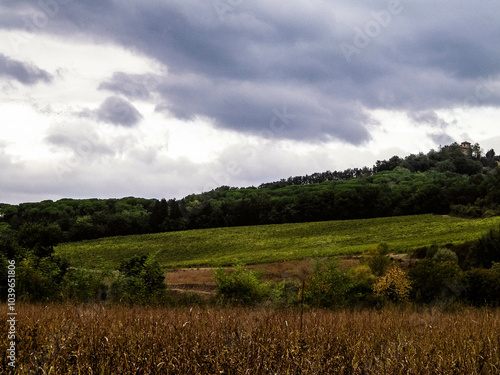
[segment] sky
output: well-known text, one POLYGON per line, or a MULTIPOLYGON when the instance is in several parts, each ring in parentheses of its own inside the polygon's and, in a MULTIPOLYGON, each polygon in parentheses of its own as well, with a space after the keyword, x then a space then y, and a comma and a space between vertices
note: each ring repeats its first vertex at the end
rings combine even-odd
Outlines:
POLYGON ((500 154, 500 2, 489 0, 417 1, 227 0, 4 0, 0 4, 0 202, 14 204, 60 198, 106 198, 132 196, 150 198, 178 198, 223 186, 247 187, 298 175, 374 165, 376 161, 435 149, 453 142, 478 142, 485 151, 493 148, 500 154))

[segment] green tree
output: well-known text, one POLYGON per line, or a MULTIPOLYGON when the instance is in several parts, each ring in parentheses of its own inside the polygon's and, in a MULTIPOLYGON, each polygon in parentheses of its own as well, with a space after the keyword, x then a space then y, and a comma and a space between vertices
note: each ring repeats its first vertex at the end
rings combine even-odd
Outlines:
POLYGON ((500 273, 494 271, 490 269, 475 268, 464 272, 467 287, 466 296, 470 303, 476 306, 488 305, 492 306, 496 306, 500 305, 500 273))
POLYGON ((157 260, 157 255, 153 254, 149 256, 140 256, 136 255, 122 262, 119 269, 120 273, 120 277, 113 285, 113 290, 119 290, 118 297, 131 303, 155 303, 163 301, 164 293, 166 288, 164 272, 157 260))
POLYGON ((216 294, 218 299, 224 304, 228 303, 248 305, 262 302, 269 295, 269 288, 267 284, 261 283, 259 276, 253 271, 244 269, 242 265, 237 265, 231 272, 227 272, 224 268, 217 268, 214 272, 214 276, 216 284, 216 294))
POLYGON ((314 266, 313 273, 306 281, 305 292, 304 290, 305 300, 309 305, 324 307, 343 306, 347 304, 349 300, 349 291, 353 288, 354 284, 351 278, 342 272, 339 268, 337 263, 333 260, 329 260, 328 263, 316 262, 314 266))
POLYGON ((51 255, 54 251, 54 246, 60 242, 62 238, 62 232, 60 228, 57 224, 51 224, 45 225, 38 223, 27 223, 22 225, 19 231, 18 236, 20 245, 34 251, 35 255, 41 258, 51 255))
POLYGON ((480 238, 472 248, 470 255, 470 259, 472 266, 488 268, 491 268, 493 262, 500 262, 500 229, 495 230, 490 230, 487 234, 480 238))
POLYGON ((418 262, 417 265, 410 269, 409 275, 412 285, 412 296, 418 301, 427 303, 431 302, 446 301, 457 298, 463 290, 463 285, 462 272, 456 262, 447 261, 443 262, 435 262, 429 259, 423 259, 418 262))
POLYGON ((369 266, 374 275, 379 277, 385 274, 391 262, 389 255, 389 248, 387 244, 381 242, 377 247, 369 249, 364 255, 361 262, 369 266))

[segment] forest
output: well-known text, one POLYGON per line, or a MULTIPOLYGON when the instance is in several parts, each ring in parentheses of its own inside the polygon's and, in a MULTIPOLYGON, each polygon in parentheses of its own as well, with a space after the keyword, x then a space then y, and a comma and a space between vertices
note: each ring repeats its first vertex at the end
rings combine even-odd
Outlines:
POLYGON ((153 233, 191 229, 238 226, 368 218, 432 213, 437 214, 450 214, 465 217, 488 217, 500 214, 500 157, 491 149, 483 155, 478 144, 465 151, 457 143, 426 153, 412 154, 403 158, 394 156, 388 160, 379 161, 371 168, 366 167, 292 177, 254 187, 241 188, 222 186, 211 191, 190 195, 180 199, 150 199, 130 197, 119 199, 64 199, 14 205, 0 204, 0 228, 4 239, 14 232, 25 238, 23 234, 39 225, 55 243, 122 235, 153 233))

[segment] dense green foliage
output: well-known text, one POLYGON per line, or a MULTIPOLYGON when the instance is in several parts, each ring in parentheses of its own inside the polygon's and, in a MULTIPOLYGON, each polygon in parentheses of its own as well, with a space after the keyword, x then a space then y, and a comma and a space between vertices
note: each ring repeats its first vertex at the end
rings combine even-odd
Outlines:
POLYGON ((111 289, 114 295, 113 298, 133 303, 144 303, 153 302, 161 300, 166 288, 164 276, 164 272, 157 262, 155 254, 148 256, 140 256, 136 255, 124 260, 119 267, 119 276, 111 285, 111 289))
POLYGON ((120 266, 119 270, 115 271, 106 261, 100 260, 91 269, 80 266, 71 267, 69 263, 54 253, 54 247, 57 243, 59 235, 58 227, 53 225, 44 226, 39 224, 24 225, 18 233, 10 231, 4 231, 0 237, 0 278, 2 282, 0 286, 0 300, 5 300, 7 295, 7 259, 15 265, 15 293, 18 301, 42 302, 69 300, 84 302, 96 302, 104 300, 113 301, 125 301, 133 303, 151 303, 164 299, 165 286, 163 269, 159 265, 154 254, 142 257, 135 256, 129 259, 125 259, 120 266))
POLYGON ((284 284, 281 283, 261 282, 260 277, 256 272, 244 269, 242 265, 238 265, 235 269, 228 273, 224 268, 217 268, 214 272, 214 277, 217 285, 216 294, 218 301, 223 304, 241 304, 243 305, 258 304, 265 300, 279 300, 282 294, 284 284))
MULTIPOLYGON (((104 300, 134 303, 150 303, 167 300, 163 268, 185 266, 223 266, 365 253, 361 265, 345 274, 333 265, 318 266, 312 274, 290 289, 284 284, 263 284, 254 273, 239 268, 229 274, 221 269, 215 273, 219 301, 248 304, 268 300, 279 303, 283 300, 297 301, 297 293, 301 295, 301 301, 314 306, 340 306, 359 303, 372 304, 382 301, 402 302, 408 299, 431 304, 444 301, 465 300, 475 305, 500 303, 498 287, 500 252, 500 230, 488 230, 500 224, 500 174, 499 159, 491 149, 484 157, 478 144, 466 149, 455 144, 429 153, 380 161, 372 168, 320 173, 242 189, 223 187, 179 200, 129 198, 48 201, 10 205, 0 204, 0 266, 6 271, 7 260, 16 260, 17 291, 20 300, 34 301, 75 300, 83 302, 104 300), (389 257, 389 251, 398 253, 411 252, 418 258, 425 258, 410 267, 408 274, 393 265, 389 257), (482 219, 449 218, 448 213, 482 219)), ((2 271, 0 278, 3 299, 6 279, 2 271)))
POLYGON ((15 205, 0 204, 2 231, 7 223, 13 230, 21 230, 23 226, 36 224, 51 225, 51 231, 60 236, 61 241, 76 241, 110 236, 151 233, 189 229, 353 219, 432 213, 476 217, 487 217, 500 213, 500 169, 497 165, 499 159, 491 149, 484 157, 477 147, 469 154, 456 144, 426 154, 409 155, 405 159, 395 156, 386 161, 378 161, 373 168, 351 169, 341 172, 327 172, 295 177, 280 181, 247 188, 234 188, 223 186, 205 193, 190 195, 180 200, 146 199, 129 197, 120 199, 87 199, 81 200, 65 199, 15 205))
MULTIPOLYGON (((262 283, 255 273, 240 266, 230 273, 220 267, 215 273, 218 297, 221 301, 242 304, 254 304, 266 301, 275 305, 288 305, 335 308, 350 306, 382 306, 388 303, 409 303, 425 304, 443 309, 453 309, 459 306, 469 305, 480 306, 500 306, 500 263, 494 263, 490 269, 480 268, 472 268, 465 263, 459 264, 455 251, 458 247, 450 244, 442 248, 435 246, 425 248, 425 258, 415 259, 422 251, 415 251, 409 262, 403 266, 390 257, 390 249, 386 243, 375 247, 367 250, 363 255, 359 265, 346 271, 341 270, 335 258, 319 258, 314 260, 312 272, 297 276, 291 280, 284 280, 280 283, 262 283)), ((467 246, 469 254, 476 245, 492 233, 499 234, 500 230, 494 230, 467 246)))
MULTIPOLYGON (((217 286, 217 300, 222 303, 255 304, 265 302, 277 305, 302 304, 325 307, 372 306, 390 302, 405 302, 409 299, 421 303, 447 305, 457 302, 495 306, 500 304, 499 282, 500 264, 492 261, 489 268, 474 268, 474 253, 479 246, 495 256, 500 250, 496 243, 487 240, 498 236, 500 230, 487 230, 488 225, 499 224, 500 218, 478 219, 463 219, 430 215, 372 219, 216 229, 166 233, 162 235, 189 243, 203 243, 215 251, 211 253, 190 253, 190 261, 199 263, 201 259, 217 258, 218 252, 224 253, 222 259, 229 254, 224 245, 233 245, 235 250, 246 245, 246 253, 234 251, 234 258, 245 258, 259 263, 266 254, 282 260, 286 256, 313 257, 319 260, 312 273, 279 282, 262 282, 257 274, 240 266, 230 273, 220 267, 214 275, 217 286), (335 255, 356 250, 363 252, 360 265, 348 271, 341 271, 334 261, 335 255), (412 257, 425 259, 410 261, 407 275, 390 257, 390 253, 413 249, 412 257), (440 241, 430 247, 421 247, 421 243, 428 243, 434 233, 440 241), (463 233, 475 234, 477 240, 464 243, 463 233), (365 241, 383 238, 385 242, 377 246, 365 241), (292 245, 300 250, 295 254, 285 252, 292 245), (280 240, 282 252, 273 252, 273 248, 279 248, 280 240), (251 252, 260 244, 261 252, 251 252), (217 231, 226 237, 213 236, 217 231)), ((162 251, 120 253, 121 259, 115 266, 105 245, 97 256, 98 262, 87 267, 81 260, 96 257, 96 248, 85 248, 80 258, 67 259, 59 253, 59 246, 65 247, 73 257, 76 251, 67 246, 101 242, 104 239, 59 245, 52 253, 53 243, 45 243, 45 251, 40 251, 40 241, 32 241, 30 247, 22 247, 15 238, 10 238, 10 247, 16 250, 16 290, 19 300, 36 301, 73 300, 83 302, 111 301, 136 304, 151 303, 176 303, 167 292, 164 280, 162 251)), ((150 250, 155 247, 152 238, 160 234, 105 239, 118 242, 130 249, 132 243, 123 240, 134 239, 150 250)), ((1 252, 0 261, 6 271, 7 253, 1 252)), ((34 239, 40 228, 33 226, 27 229, 34 239)), ((1 296, 6 296, 4 289, 7 284, 4 279, 1 296)), ((164 245, 171 242, 157 242, 164 245)))
POLYGON ((301 294, 304 293, 304 301, 309 305, 321 307, 344 306, 348 303, 351 290, 355 285, 346 273, 341 272, 334 260, 330 260, 325 264, 322 262, 316 262, 314 266, 313 273, 307 280, 307 282, 301 285, 301 294))
POLYGON ((450 243, 457 244, 475 240, 500 223, 500 217, 481 219, 467 219, 434 215, 420 215, 369 219, 256 226, 206 229, 164 233, 115 237, 61 244, 55 248, 56 253, 74 265, 94 268, 103 258, 117 268, 123 260, 134 255, 147 255, 156 251, 160 265, 167 267, 218 266, 240 264, 250 264, 299 259, 317 256, 334 256, 346 254, 359 254, 369 248, 385 241, 395 253, 402 253, 433 244, 440 246, 450 243))

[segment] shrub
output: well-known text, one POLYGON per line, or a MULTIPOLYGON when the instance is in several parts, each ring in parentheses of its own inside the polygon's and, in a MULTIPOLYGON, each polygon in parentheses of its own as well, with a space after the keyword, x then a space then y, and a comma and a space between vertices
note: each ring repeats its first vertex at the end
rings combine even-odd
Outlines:
POLYGON ((348 303, 349 292, 354 284, 348 276, 340 271, 337 264, 333 261, 329 261, 328 263, 324 264, 317 262, 314 267, 312 276, 307 281, 304 293, 305 300, 309 305, 324 307, 342 306, 348 303))
POLYGON ((108 296, 108 285, 105 283, 106 273, 101 270, 92 270, 81 268, 70 268, 63 279, 62 291, 64 299, 81 302, 97 302, 105 300, 108 296))
POLYGON ((166 287, 164 273, 158 262, 155 254, 148 256, 134 256, 122 262, 119 269, 120 273, 120 277, 112 285, 112 292, 116 298, 132 303, 155 303, 162 302, 166 287))
POLYGON ((427 250, 425 258, 428 258, 432 259, 436 253, 437 253, 439 249, 437 245, 431 245, 427 250))
POLYGON ((471 249, 470 258, 472 266, 478 267, 491 268, 493 262, 500 262, 500 230, 490 230, 487 234, 480 238, 471 249))
POLYGON ((392 302, 400 302, 407 301, 410 294, 411 289, 412 289, 410 280, 404 271, 403 271, 398 267, 392 267, 387 273, 387 274, 379 278, 378 282, 372 287, 376 295, 381 296, 386 299, 392 302))
POLYGON ((441 248, 433 255, 432 260, 436 261, 437 262, 443 262, 448 261, 456 263, 458 263, 458 257, 456 253, 451 250, 445 248, 441 248))
POLYGON ((374 248, 370 249, 364 254, 363 263, 369 266, 375 276, 383 276, 386 272, 389 266, 391 261, 388 255, 389 253, 389 248, 387 244, 383 243, 374 248))
POLYGON ((68 268, 68 264, 63 261, 58 257, 54 256, 39 258, 35 255, 31 255, 19 262, 16 268, 17 290, 20 300, 29 301, 43 301, 58 300, 62 299, 62 282, 68 268))
POLYGON ((493 262, 492 264, 491 271, 492 271, 496 273, 500 274, 500 262, 493 262))
POLYGON ((466 295, 467 298, 470 303, 476 306, 487 305, 498 306, 500 303, 500 273, 494 271, 496 270, 475 268, 464 273, 467 286, 466 295))
POLYGON ((441 301, 450 301, 455 299, 460 295, 464 288, 462 277, 462 272, 456 263, 448 261, 442 262, 435 262, 429 259, 425 259, 418 262, 409 272, 409 276, 412 283, 412 295, 416 300, 421 302, 434 303, 441 301))
POLYGON ((267 284, 261 283, 259 278, 255 272, 250 270, 245 270, 242 265, 238 265, 229 273, 223 268, 215 269, 214 276, 216 283, 216 294, 220 302, 224 304, 230 303, 247 305, 262 302, 269 294, 269 287, 267 284))
POLYGON ((371 298, 373 295, 373 286, 377 280, 377 277, 374 275, 369 266, 365 265, 360 265, 356 267, 349 270, 347 274, 353 284, 349 292, 349 299, 350 303, 354 304, 362 302, 365 302, 369 304, 373 304, 376 302, 371 298))

